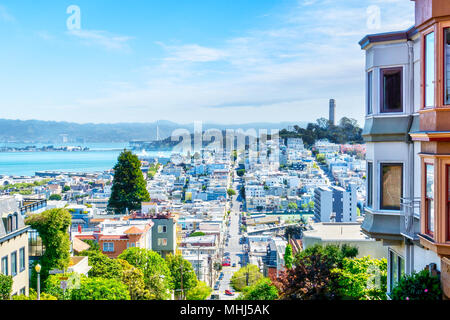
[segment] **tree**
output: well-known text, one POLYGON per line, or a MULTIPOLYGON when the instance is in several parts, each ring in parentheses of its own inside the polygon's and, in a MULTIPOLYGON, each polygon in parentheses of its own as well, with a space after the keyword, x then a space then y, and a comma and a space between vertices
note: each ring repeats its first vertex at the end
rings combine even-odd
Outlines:
POLYGON ((209 287, 205 282, 199 281, 198 281, 196 286, 187 291, 186 295, 186 299, 189 300, 205 300, 209 297, 212 292, 212 288, 209 287))
POLYGON ((118 259, 117 261, 120 263, 122 269, 121 276, 121 281, 127 286, 131 300, 154 300, 156 296, 152 296, 149 290, 145 286, 144 276, 143 272, 139 269, 131 265, 125 260, 118 259))
POLYGON ((80 288, 72 290, 72 300, 130 300, 129 292, 127 286, 122 282, 115 279, 93 278, 88 278, 82 275, 81 279, 80 288))
POLYGON ((89 277, 101 277, 107 279, 120 279, 122 271, 122 266, 118 260, 112 259, 102 253, 101 251, 92 250, 85 253, 88 257, 91 268, 88 273, 89 277))
POLYGON ((258 282, 263 276, 259 269, 259 267, 255 265, 250 264, 243 267, 232 275, 231 281, 232 287, 237 291, 242 291, 245 287, 250 286, 258 282))
POLYGON ((228 189, 227 192, 228 196, 231 196, 229 197, 236 195, 236 191, 232 189, 228 189))
POLYGON ((111 195, 108 204, 108 211, 122 214, 127 210, 125 209, 134 210, 140 209, 142 202, 150 201, 150 197, 146 188, 146 184, 141 169, 141 164, 137 156, 130 151, 125 150, 118 156, 118 162, 114 168, 114 177, 111 195))
POLYGON ((237 174, 239 177, 243 177, 244 176, 246 171, 244 170, 246 169, 239 169, 238 171, 237 169, 237 174))
POLYGON ((319 252, 306 256, 300 260, 293 268, 282 271, 279 277, 273 282, 280 294, 280 298, 286 300, 317 300, 334 299, 334 294, 330 288, 330 284, 333 279, 333 275, 331 271, 333 264, 330 258, 319 252))
POLYGON ((192 289, 197 286, 197 277, 193 268, 190 262, 186 260, 180 255, 175 255, 169 254, 165 259, 166 261, 172 276, 172 287, 175 291, 178 296, 184 297, 185 291, 192 289), (183 288, 183 293, 181 291, 183 288), (179 293, 181 292, 181 295, 179 293))
POLYGON ((296 210, 298 209, 298 205, 296 203, 292 202, 291 201, 288 205, 288 209, 291 210, 296 210))
POLYGON ((430 274, 429 270, 422 270, 422 271, 401 277, 397 284, 392 290, 391 296, 393 300, 442 300, 442 290, 439 278, 430 274))
POLYGON ((355 258, 358 254, 358 250, 356 247, 345 244, 341 246, 335 245, 329 245, 323 246, 317 243, 316 245, 305 249, 305 250, 298 252, 294 258, 294 265, 300 264, 302 260, 307 258, 313 255, 318 255, 326 257, 328 262, 330 262, 330 268, 342 268, 344 258, 355 258))
POLYGON ((298 224, 299 225, 294 225, 286 227, 284 235, 286 239, 301 239, 303 234, 304 227, 302 225, 298 224))
POLYGON ((291 269, 292 268, 293 260, 293 256, 292 247, 289 243, 288 245, 286 245, 284 257, 285 266, 287 269, 291 269))
POLYGON ((145 284, 146 288, 149 290, 151 295, 157 300, 165 300, 170 298, 170 294, 169 290, 173 289, 172 286, 172 279, 170 270, 165 260, 156 252, 141 248, 129 248, 119 255, 118 259, 125 260, 133 266, 139 269, 143 272, 145 284))
POLYGON ((66 184, 63 188, 63 192, 65 193, 71 190, 71 187, 67 185, 66 184))
POLYGON ((52 194, 51 196, 50 194, 49 200, 52 201, 58 201, 62 200, 62 199, 61 195, 57 194, 52 194))
POLYGON ((238 300, 274 300, 278 299, 278 291, 276 287, 272 283, 269 278, 261 278, 258 282, 251 286, 244 288, 242 294, 238 296, 238 300))
POLYGON ((332 286, 337 294, 343 299, 364 300, 386 300, 387 282, 387 260, 383 259, 379 260, 368 257, 364 257, 359 259, 354 259, 344 258, 342 264, 342 268, 336 268, 331 271, 337 275, 335 282, 332 286))
MULTIPOLYGON (((60 208, 45 211, 39 214, 35 214, 29 217, 25 221, 25 223, 38 232, 42 240, 45 250, 40 260, 41 268, 41 281, 45 283, 50 270, 54 269, 65 270, 68 268, 70 261, 70 240, 68 230, 71 224, 71 214, 65 209, 60 208)), ((34 286, 36 283, 36 272, 34 268, 32 268, 32 275, 31 282, 34 286)))
POLYGON ((7 276, 0 273, 0 300, 9 300, 11 295, 13 280, 12 276, 7 276))

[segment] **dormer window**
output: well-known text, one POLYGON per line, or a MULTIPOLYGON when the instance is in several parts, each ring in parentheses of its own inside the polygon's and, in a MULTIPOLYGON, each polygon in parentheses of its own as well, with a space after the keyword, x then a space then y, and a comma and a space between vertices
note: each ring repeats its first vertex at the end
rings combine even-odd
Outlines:
POLYGON ((381 69, 381 107, 380 109, 381 113, 403 112, 402 86, 402 82, 403 72, 402 67, 396 67, 394 68, 387 68, 381 69))

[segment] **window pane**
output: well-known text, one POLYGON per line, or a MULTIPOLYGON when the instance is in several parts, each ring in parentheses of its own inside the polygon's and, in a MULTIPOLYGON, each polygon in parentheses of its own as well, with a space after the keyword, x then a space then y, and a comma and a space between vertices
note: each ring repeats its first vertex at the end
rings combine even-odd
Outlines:
POLYGON ((450 104, 450 28, 446 28, 448 29, 445 29, 445 42, 444 46, 445 60, 444 70, 445 90, 445 95, 444 100, 446 105, 450 104))
POLYGON ((426 168, 426 199, 427 221, 427 231, 430 233, 434 233, 434 166, 427 163, 426 168))
POLYGON ((400 202, 402 195, 402 180, 403 178, 402 173, 403 165, 399 164, 393 165, 389 165, 383 164, 381 167, 382 171, 381 184, 381 209, 394 210, 400 210, 400 202))
POLYGON ((367 100, 368 110, 368 114, 372 114, 373 110, 372 109, 372 79, 373 73, 371 70, 368 74, 367 85, 368 85, 367 89, 367 93, 368 97, 367 96, 368 102, 367 100))
POLYGON ((434 83, 435 79, 435 36, 433 32, 425 36, 425 107, 431 107, 435 105, 434 100, 435 102, 435 87, 434 83))
POLYGON ((367 167, 367 203, 368 207, 372 207, 373 205, 373 164, 372 162, 368 162, 367 167))
POLYGON ((382 69, 382 86, 383 90, 382 95, 382 108, 381 112, 402 112, 402 68, 394 68, 392 69, 382 69))

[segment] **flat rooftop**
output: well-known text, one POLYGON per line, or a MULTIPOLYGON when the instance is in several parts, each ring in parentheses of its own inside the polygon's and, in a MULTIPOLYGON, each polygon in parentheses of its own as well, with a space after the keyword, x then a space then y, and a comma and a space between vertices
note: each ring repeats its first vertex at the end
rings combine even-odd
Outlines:
POLYGON ((371 241, 375 241, 364 234, 363 235, 361 228, 361 224, 357 223, 314 223, 310 225, 312 226, 313 230, 304 231, 304 237, 316 238, 320 239, 324 241, 341 241, 348 240, 371 241))

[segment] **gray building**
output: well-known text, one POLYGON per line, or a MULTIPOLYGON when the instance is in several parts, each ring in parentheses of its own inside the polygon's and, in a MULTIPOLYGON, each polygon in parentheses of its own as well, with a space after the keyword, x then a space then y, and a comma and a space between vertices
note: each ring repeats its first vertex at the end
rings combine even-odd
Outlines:
POLYGON ((314 200, 315 204, 314 212, 315 220, 319 222, 355 222, 357 217, 357 193, 355 184, 349 184, 348 188, 346 189, 334 186, 328 187, 320 187, 315 190, 314 200))

